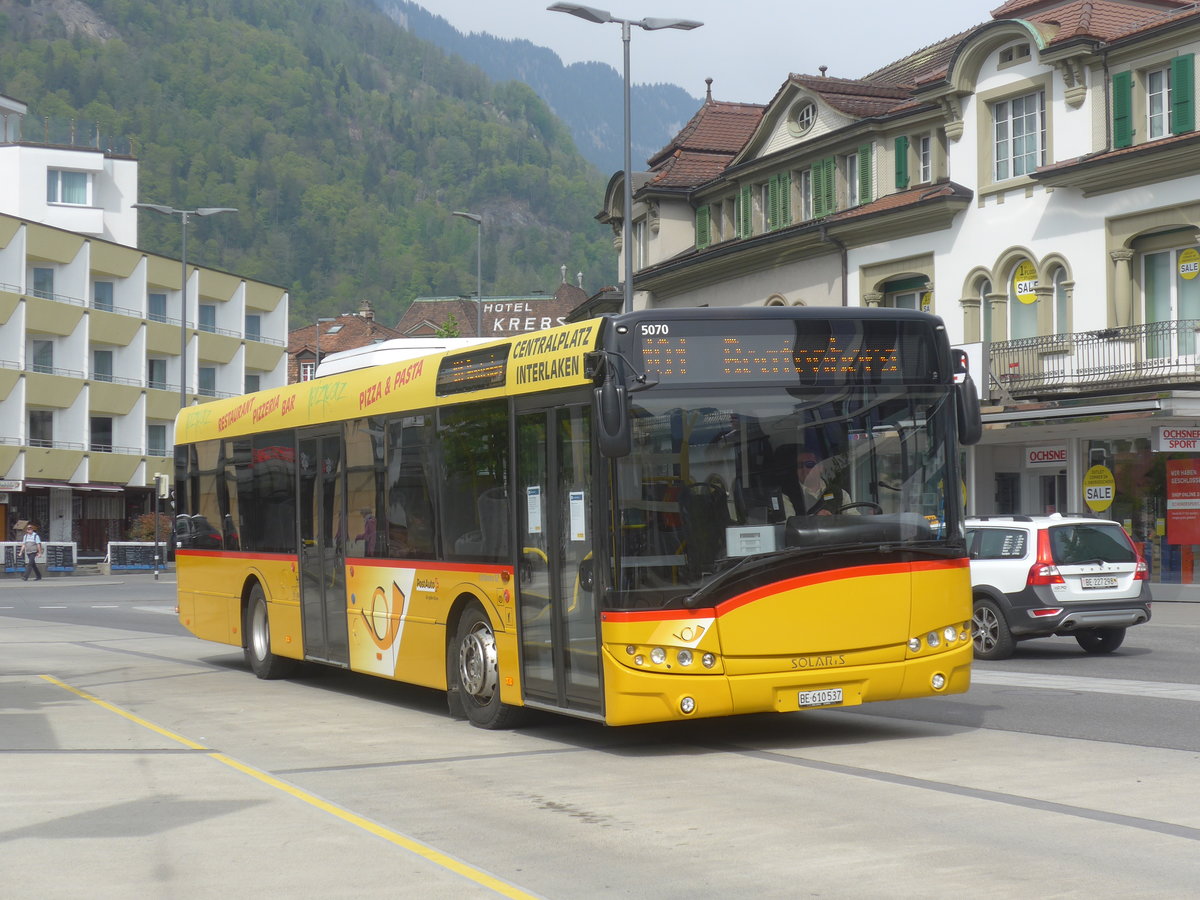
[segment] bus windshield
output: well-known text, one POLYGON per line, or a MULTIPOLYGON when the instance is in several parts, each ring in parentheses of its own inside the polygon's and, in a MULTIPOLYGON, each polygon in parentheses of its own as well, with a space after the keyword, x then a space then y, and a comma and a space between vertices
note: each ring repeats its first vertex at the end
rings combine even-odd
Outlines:
POLYGON ((953 402, 947 387, 846 386, 833 390, 764 385, 750 390, 649 390, 631 395, 633 450, 618 461, 615 491, 619 526, 614 560, 618 589, 608 593, 613 607, 647 609, 685 605, 736 570, 766 569, 781 577, 778 565, 804 559, 809 570, 824 556, 862 551, 938 551, 950 542, 961 545, 961 525, 946 492, 959 482, 947 457, 953 402))

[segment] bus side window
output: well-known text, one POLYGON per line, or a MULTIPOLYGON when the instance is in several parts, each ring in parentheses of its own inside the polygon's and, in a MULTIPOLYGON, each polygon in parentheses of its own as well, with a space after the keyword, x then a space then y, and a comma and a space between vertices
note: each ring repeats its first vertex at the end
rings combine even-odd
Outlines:
POLYGON ((434 558, 436 554, 436 524, 431 494, 434 473, 431 442, 432 432, 432 415, 407 416, 389 424, 387 463, 385 478, 386 501, 379 517, 382 534, 383 554, 392 558, 434 558))
POLYGON ((442 410, 440 414, 440 437, 443 491, 439 500, 441 515, 440 523, 445 553, 449 558, 493 562, 505 561, 511 554, 508 539, 510 508, 506 481, 508 469, 508 416, 505 401, 485 401, 442 410))

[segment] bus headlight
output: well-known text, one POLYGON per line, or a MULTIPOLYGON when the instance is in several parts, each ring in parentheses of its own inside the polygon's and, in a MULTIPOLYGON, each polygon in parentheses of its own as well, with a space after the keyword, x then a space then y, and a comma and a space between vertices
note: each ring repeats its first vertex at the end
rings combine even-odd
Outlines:
POLYGON ((931 683, 934 690, 942 690, 946 684, 946 679, 944 675, 940 673, 937 673, 932 676, 931 683))
POLYGON ((680 649, 677 654, 677 660, 680 665, 685 667, 691 665, 693 661, 693 655, 691 651, 687 649, 680 649))
POLYGON ((686 696, 680 699, 680 711, 686 715, 689 715, 693 713, 696 706, 694 698, 689 696, 686 696))
POLYGON ((716 662, 716 658, 714 654, 710 652, 707 652, 702 655, 701 662, 703 667, 710 669, 714 667, 716 662))
POLYGON ((946 626, 943 631, 943 638, 948 644, 953 642, 957 639, 958 635, 957 629, 953 626, 946 626))
POLYGON ((912 652, 918 652, 921 648, 921 643, 920 638, 914 637, 908 641, 908 649, 912 652))
POLYGON ((940 646, 941 640, 940 635, 936 632, 930 632, 926 637, 926 641, 931 649, 940 646))
POLYGON ((664 649, 660 647, 656 647, 652 649, 650 656, 652 662, 657 665, 660 665, 664 663, 666 659, 666 653, 664 649))

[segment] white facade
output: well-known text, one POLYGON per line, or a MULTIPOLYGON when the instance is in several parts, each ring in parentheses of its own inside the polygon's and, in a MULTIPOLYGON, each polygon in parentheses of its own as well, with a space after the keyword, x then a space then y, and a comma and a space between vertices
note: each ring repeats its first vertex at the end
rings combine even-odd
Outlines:
MULTIPOLYGON (((1093 26, 1084 0, 1009 0, 991 22, 956 40, 943 41, 859 81, 791 75, 724 167, 710 177, 684 184, 678 171, 703 171, 702 155, 725 136, 704 126, 722 107, 710 99, 673 145, 656 158, 635 197, 635 225, 646 222, 651 245, 635 259, 635 306, 646 307, 788 304, 922 307, 942 317, 953 344, 969 348, 985 403, 985 438, 969 452, 968 508, 971 513, 1086 512, 1083 478, 1096 465, 1110 470, 1117 501, 1092 513, 1121 519, 1159 562, 1155 576, 1200 577, 1200 544, 1175 539, 1163 464, 1179 461, 1157 455, 1156 427, 1200 427, 1200 132, 1196 131, 1196 56, 1200 54, 1200 8, 1171 0, 1155 6, 1117 2, 1125 11, 1093 26), (1045 447, 1066 448, 1065 466, 1031 463, 1045 447)), ((602 218, 620 227, 620 177, 613 177, 602 218)))
POLYGON ((75 541, 82 555, 101 553, 109 540, 122 539, 133 515, 150 511, 154 474, 172 474, 175 419, 182 405, 287 383, 288 294, 284 288, 188 264, 186 327, 181 326, 181 261, 137 250, 137 164, 135 159, 87 148, 35 144, 15 120, 25 115, 24 105, 0 95, 0 416, 7 425, 0 436, 0 517, 6 528, 18 519, 35 519, 48 540, 75 541))

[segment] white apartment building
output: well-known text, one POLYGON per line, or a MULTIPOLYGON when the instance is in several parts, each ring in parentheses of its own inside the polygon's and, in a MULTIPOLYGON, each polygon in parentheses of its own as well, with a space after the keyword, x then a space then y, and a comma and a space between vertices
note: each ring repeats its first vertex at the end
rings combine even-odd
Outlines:
POLYGON ((55 126, 53 134, 43 119, 32 119, 23 104, 0 95, 0 423, 0 519, 8 530, 19 518, 36 520, 46 540, 76 542, 80 557, 103 554, 107 541, 123 539, 133 517, 153 510, 154 474, 173 472, 174 419, 181 406, 181 378, 186 375, 187 404, 285 384, 287 373, 288 294, 284 288, 189 263, 187 267, 187 308, 181 323, 182 261, 137 250, 137 160, 109 149, 94 129, 55 126))
MULTIPOLYGON (((861 79, 791 74, 766 105, 706 101, 694 118, 636 179, 632 242, 633 264, 636 307, 779 304, 893 306, 927 309, 943 317, 954 344, 968 348, 985 403, 984 441, 967 452, 969 513, 1092 512, 1124 522, 1149 555, 1156 579, 1200 580, 1200 493, 1189 486, 1200 483, 1200 277, 1200 132, 1196 131, 1196 55, 1200 50, 1200 5, 1188 0, 1008 0, 975 30, 944 38, 861 79)), ((621 232, 623 184, 620 172, 611 179, 600 218, 621 232)))

